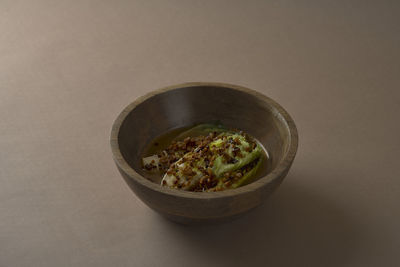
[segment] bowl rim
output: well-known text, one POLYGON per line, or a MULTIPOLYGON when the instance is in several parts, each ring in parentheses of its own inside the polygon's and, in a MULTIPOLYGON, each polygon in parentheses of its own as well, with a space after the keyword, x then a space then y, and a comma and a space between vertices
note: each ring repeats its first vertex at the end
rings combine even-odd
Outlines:
POLYGON ((111 129, 110 142, 113 158, 118 167, 132 179, 143 186, 153 191, 172 196, 184 198, 197 199, 209 199, 230 197, 253 192, 265 186, 281 176, 286 171, 289 169, 296 155, 298 146, 298 134, 296 126, 293 120, 286 110, 279 104, 270 98, 259 92, 242 86, 225 83, 209 82, 189 82, 165 87, 149 92, 144 95, 137 98, 134 101, 124 108, 115 120, 111 129), (288 127, 290 137, 288 149, 279 163, 270 173, 249 184, 239 188, 215 192, 193 192, 168 188, 152 182, 135 171, 127 162, 124 158, 119 148, 118 136, 121 126, 128 114, 140 104, 153 97, 167 92, 179 89, 193 87, 206 87, 204 86, 215 87, 220 87, 240 91, 252 95, 266 103, 277 111, 277 115, 281 115, 288 127))

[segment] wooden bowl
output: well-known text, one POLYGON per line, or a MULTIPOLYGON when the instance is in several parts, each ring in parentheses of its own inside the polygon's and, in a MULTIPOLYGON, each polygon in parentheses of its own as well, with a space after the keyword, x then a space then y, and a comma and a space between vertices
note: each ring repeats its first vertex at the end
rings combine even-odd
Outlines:
POLYGON ((240 86, 218 83, 186 83, 157 90, 149 93, 137 99, 123 110, 113 124, 110 141, 114 160, 122 176, 133 191, 144 203, 157 212, 174 221, 182 223, 199 223, 229 219, 237 216, 261 204, 279 185, 288 172, 296 154, 298 143, 298 136, 294 122, 286 111, 277 103, 271 99, 255 91, 240 86), (163 187, 145 178, 141 163, 141 155, 145 146, 155 137, 171 129, 215 120, 219 120, 225 125, 243 130, 258 139, 267 150, 271 159, 268 171, 259 179, 252 183, 239 188, 218 192, 191 192, 163 187))

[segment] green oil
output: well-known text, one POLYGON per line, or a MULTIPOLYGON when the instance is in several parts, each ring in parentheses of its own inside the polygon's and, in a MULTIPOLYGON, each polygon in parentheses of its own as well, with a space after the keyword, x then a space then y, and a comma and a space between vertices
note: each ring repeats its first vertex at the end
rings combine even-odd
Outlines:
MULTIPOLYGON (((150 156, 158 153, 166 149, 170 145, 172 141, 179 141, 184 140, 185 132, 194 127, 190 126, 188 127, 182 127, 173 129, 166 132, 158 136, 145 146, 141 158, 150 156)), ((270 172, 270 158, 268 152, 265 148, 257 139, 253 138, 262 148, 264 153, 262 155, 262 165, 255 174, 253 181, 254 181, 264 176, 270 172)), ((145 177, 155 183, 160 183, 164 174, 164 173, 156 171, 145 171, 145 177)), ((191 131, 190 137, 194 137, 202 135, 208 135, 210 131, 206 131, 199 129, 200 130, 191 131)))

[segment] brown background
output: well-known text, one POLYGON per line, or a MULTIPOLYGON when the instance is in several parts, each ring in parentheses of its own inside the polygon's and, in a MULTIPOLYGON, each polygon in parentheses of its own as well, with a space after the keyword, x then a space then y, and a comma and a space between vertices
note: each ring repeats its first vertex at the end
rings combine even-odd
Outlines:
POLYGON ((399 162, 400 10, 398 1, 127 1, 3 1, 0 7, 0 266, 384 266, 400 266, 400 181, 399 162), (208 227, 183 227, 167 221, 151 211, 133 195, 118 173, 112 161, 108 140, 111 124, 121 109, 137 97, 159 87, 189 81, 210 81, 240 84, 260 91, 278 101, 290 112, 297 124, 300 136, 299 152, 291 171, 282 186, 263 206, 243 218, 230 223, 208 227))

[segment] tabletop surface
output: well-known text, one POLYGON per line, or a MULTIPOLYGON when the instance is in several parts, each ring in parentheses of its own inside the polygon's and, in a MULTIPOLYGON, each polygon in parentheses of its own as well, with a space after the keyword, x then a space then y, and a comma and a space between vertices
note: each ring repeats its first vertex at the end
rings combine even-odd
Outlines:
POLYGON ((4 0, 0 5, 0 266, 303 266, 400 266, 400 222, 399 121, 400 109, 400 3, 396 1, 149 1, 24 1, 4 0), (109 145, 109 136, 112 122, 123 108, 140 95, 163 86, 192 81, 222 82, 242 85, 259 91, 278 101, 291 114, 297 125, 300 138, 299 150, 291 170, 281 187, 260 207, 237 220, 220 225, 188 227, 169 222, 152 211, 133 194, 120 176, 113 162, 109 145))

